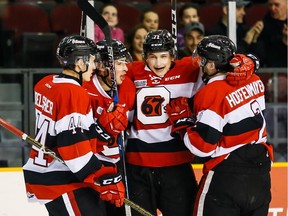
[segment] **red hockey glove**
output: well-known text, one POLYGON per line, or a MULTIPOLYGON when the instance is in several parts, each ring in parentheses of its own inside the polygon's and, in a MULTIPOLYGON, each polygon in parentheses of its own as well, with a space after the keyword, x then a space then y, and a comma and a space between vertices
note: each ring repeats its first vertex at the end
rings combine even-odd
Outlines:
POLYGON ((113 174, 101 176, 99 179, 100 187, 99 189, 100 197, 103 200, 108 201, 112 204, 113 204, 117 207, 119 207, 123 205, 124 204, 125 192, 125 188, 123 183, 121 174, 117 173, 118 174, 113 174))
POLYGON ((107 132, 108 133, 114 136, 118 135, 121 131, 125 130, 128 124, 128 119, 126 113, 127 110, 126 109, 124 105, 116 104, 116 109, 112 112, 108 112, 104 111, 100 117, 99 119, 99 123, 104 127, 107 132))
POLYGON ((181 136, 182 134, 187 127, 194 125, 194 121, 192 117, 192 113, 189 106, 188 102, 188 98, 182 97, 180 97, 173 100, 168 104, 166 106, 166 111, 168 115, 170 121, 172 125, 171 134, 173 136, 175 136, 175 133, 180 133, 181 136))
POLYGON ((125 188, 123 183, 121 174, 118 173, 117 170, 115 166, 103 166, 102 164, 102 167, 94 173, 90 174, 89 176, 85 178, 84 182, 93 184, 98 185, 97 190, 100 194, 100 198, 105 201, 108 201, 118 207, 122 206, 124 202, 125 194, 125 188))
POLYGON ((226 78, 227 82, 231 85, 233 86, 237 86, 242 84, 246 82, 252 75, 254 73, 259 69, 259 59, 255 56, 251 54, 243 55, 245 54, 236 54, 230 61, 230 65, 234 67, 234 71, 232 72, 228 72, 226 78))

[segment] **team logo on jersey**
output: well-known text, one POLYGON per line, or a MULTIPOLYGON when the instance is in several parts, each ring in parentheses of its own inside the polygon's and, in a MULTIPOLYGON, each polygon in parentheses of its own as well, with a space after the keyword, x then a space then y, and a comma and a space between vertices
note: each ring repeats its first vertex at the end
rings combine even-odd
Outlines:
POLYGON ((136 88, 140 88, 148 86, 147 85, 147 80, 137 80, 135 81, 134 82, 134 83, 136 87, 136 88))
POLYGON ((150 73, 149 76, 152 82, 152 84, 159 84, 162 79, 161 77, 151 75, 150 73))
POLYGON ((28 192, 26 194, 28 199, 31 199, 35 197, 35 194, 28 192))

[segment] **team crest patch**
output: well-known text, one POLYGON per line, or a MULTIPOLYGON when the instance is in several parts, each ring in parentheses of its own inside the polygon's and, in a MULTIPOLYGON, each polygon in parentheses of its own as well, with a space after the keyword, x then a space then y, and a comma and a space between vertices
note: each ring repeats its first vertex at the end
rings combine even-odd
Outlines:
POLYGON ((140 88, 148 86, 147 85, 147 80, 137 80, 135 81, 134 82, 134 83, 136 87, 136 88, 140 88))

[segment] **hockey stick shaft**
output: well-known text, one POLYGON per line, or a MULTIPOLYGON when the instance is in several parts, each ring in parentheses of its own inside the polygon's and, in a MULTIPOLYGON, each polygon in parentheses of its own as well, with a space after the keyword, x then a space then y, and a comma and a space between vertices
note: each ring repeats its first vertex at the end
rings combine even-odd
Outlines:
MULTIPOLYGON (((56 153, 51 150, 47 148, 43 145, 22 131, 6 121, 4 119, 0 118, 0 125, 14 134, 22 139, 35 146, 41 150, 45 153, 50 155, 53 158, 57 160, 65 165, 65 162, 56 155, 56 153)), ((153 215, 141 207, 130 200, 126 198, 124 200, 125 204, 129 205, 130 207, 134 209, 140 213, 145 216, 153 216, 153 215)))
POLYGON ((45 153, 49 155, 53 158, 57 160, 63 164, 65 164, 65 162, 56 155, 56 153, 51 150, 47 148, 43 145, 17 128, 6 121, 4 119, 0 118, 0 125, 8 130, 14 134, 18 136, 23 140, 25 140, 31 144, 42 150, 45 153))
POLYGON ((81 36, 86 36, 86 16, 82 10, 81 16, 81 20, 80 33, 81 36))
MULTIPOLYGON (((111 33, 110 28, 107 22, 95 9, 87 0, 78 0, 78 4, 82 11, 84 11, 87 16, 94 21, 104 33, 107 44, 108 53, 109 61, 108 68, 109 66, 110 75, 112 79, 113 84, 112 82, 111 96, 114 100, 115 105, 119 102, 118 97, 118 92, 116 78, 116 73, 115 69, 113 51, 111 33)), ((123 165, 123 169, 124 181, 126 189, 126 195, 129 200, 128 184, 127 179, 125 160, 124 145, 124 132, 122 132, 119 135, 118 143, 120 155, 121 155, 123 165)), ((130 205, 126 204, 128 205, 125 205, 125 210, 126 216, 130 216, 132 215, 130 205)))
POLYGON ((172 27, 171 29, 172 35, 174 42, 174 46, 176 58, 177 60, 178 55, 177 50, 178 52, 177 43, 177 0, 171 0, 171 19, 172 27))

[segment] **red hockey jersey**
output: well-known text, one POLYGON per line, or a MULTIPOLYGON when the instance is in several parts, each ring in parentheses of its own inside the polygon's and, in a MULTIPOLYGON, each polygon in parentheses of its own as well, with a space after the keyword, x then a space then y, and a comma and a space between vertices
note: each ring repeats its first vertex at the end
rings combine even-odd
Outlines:
POLYGON ((94 172, 100 168, 101 164, 92 151, 92 145, 96 146, 96 136, 90 132, 96 130, 91 127, 95 127, 89 97, 86 91, 80 85, 77 81, 71 78, 66 78, 53 75, 49 75, 38 82, 35 87, 36 134, 35 139, 48 148, 54 151, 59 157, 63 159, 66 165, 62 164, 34 146, 31 150, 29 159, 23 168, 28 199, 30 201, 37 201, 46 203, 58 197, 62 194, 82 187, 93 187, 93 185, 82 182, 89 174, 94 172))
MULTIPOLYGON (((83 83, 83 87, 87 90, 90 97, 93 111, 93 116, 96 121, 100 117, 103 110, 107 111, 113 102, 113 98, 110 97, 103 89, 96 76, 92 76, 94 77, 89 81, 91 82, 83 83)), ((128 110, 132 110, 133 108, 136 92, 134 84, 128 76, 123 81, 121 85, 118 86, 118 99, 120 104, 125 104, 128 110)), ((117 142, 117 137, 115 137, 115 141, 113 145, 109 146, 103 141, 99 140, 98 139, 98 143, 96 152, 97 157, 102 161, 106 161, 115 164, 120 160, 119 153, 119 148, 117 142)))
POLYGON ((170 136, 171 126, 164 106, 169 103, 171 99, 183 96, 190 98, 194 95, 203 84, 199 70, 198 60, 187 57, 176 61, 175 65, 166 73, 164 77, 158 77, 142 62, 134 62, 128 65, 128 73, 137 88, 134 116, 130 133, 128 137, 126 152, 126 161, 131 164, 142 166, 155 167, 160 167, 177 165, 193 161, 193 156, 185 146, 182 140, 170 136))
POLYGON ((203 172, 206 173, 226 158, 230 153, 247 144, 263 144, 273 159, 272 147, 266 144, 267 138, 266 125, 263 113, 265 108, 264 85, 257 75, 254 74, 245 85, 233 87, 228 84, 225 80, 225 75, 215 77, 209 80, 209 83, 196 94, 194 98, 194 110, 197 117, 197 122, 195 126, 188 129, 184 137, 184 141, 187 147, 194 154, 201 157, 212 157, 205 164, 203 172))

